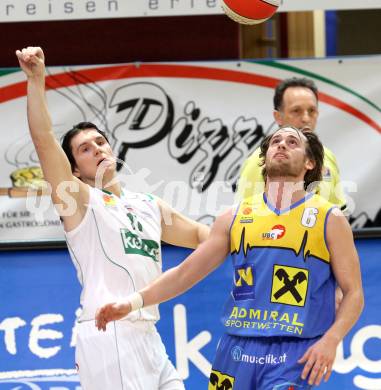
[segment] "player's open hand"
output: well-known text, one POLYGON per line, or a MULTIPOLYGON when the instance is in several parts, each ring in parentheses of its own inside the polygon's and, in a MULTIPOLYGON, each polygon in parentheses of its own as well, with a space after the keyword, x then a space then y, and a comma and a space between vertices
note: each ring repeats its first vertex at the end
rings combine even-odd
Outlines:
POLYGON ((45 72, 45 60, 43 50, 39 47, 28 47, 21 50, 17 50, 16 53, 20 66, 27 76, 27 77, 44 76, 45 72))
POLYGON ((131 312, 131 305, 128 301, 124 303, 110 303, 105 305, 98 309, 95 318, 95 324, 98 330, 106 331, 106 326, 108 322, 117 320, 121 319, 126 316, 131 312))
POLYGON ((331 374, 334 361, 336 355, 337 343, 328 336, 324 336, 318 341, 309 347, 301 359, 298 360, 298 363, 305 364, 301 375, 302 379, 306 379, 308 376, 308 381, 309 385, 319 385, 323 377, 325 382, 328 381, 331 374))

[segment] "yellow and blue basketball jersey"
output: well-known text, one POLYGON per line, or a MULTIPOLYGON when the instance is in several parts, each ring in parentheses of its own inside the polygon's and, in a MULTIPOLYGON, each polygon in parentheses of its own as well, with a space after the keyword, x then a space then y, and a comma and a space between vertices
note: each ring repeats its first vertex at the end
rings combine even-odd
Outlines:
POLYGON ((304 198, 281 211, 271 205, 264 194, 244 201, 240 204, 231 227, 231 252, 234 269, 233 288, 225 306, 222 320, 227 333, 232 335, 254 337, 288 336, 303 338, 312 338, 322 334, 333 324, 335 313, 335 281, 330 264, 330 256, 326 241, 326 225, 329 214, 334 206, 318 195, 310 193, 304 198))

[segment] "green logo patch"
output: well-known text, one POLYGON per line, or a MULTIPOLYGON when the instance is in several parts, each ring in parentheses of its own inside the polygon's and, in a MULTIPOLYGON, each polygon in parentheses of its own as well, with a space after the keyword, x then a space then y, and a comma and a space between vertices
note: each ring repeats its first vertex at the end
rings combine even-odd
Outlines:
POLYGON ((121 233, 124 250, 126 254, 136 254, 151 258, 153 261, 158 262, 159 260, 159 243, 153 240, 143 239, 134 233, 126 229, 121 229, 121 233))

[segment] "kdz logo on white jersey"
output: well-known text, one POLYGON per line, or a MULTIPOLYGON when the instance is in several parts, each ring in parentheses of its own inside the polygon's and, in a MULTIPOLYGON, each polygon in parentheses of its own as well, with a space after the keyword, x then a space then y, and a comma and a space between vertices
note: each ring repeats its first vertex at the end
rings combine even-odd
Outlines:
POLYGON ((156 262, 160 261, 159 260, 159 243, 153 240, 147 239, 142 239, 139 234, 143 232, 143 226, 136 215, 130 212, 126 214, 130 221, 133 231, 126 228, 122 228, 121 231, 122 241, 124 246, 124 250, 126 254, 136 254, 144 256, 149 257, 156 262))
POLYGON ((159 260, 159 245, 156 241, 148 239, 143 239, 136 234, 125 228, 121 229, 122 242, 124 246, 124 250, 126 254, 136 254, 148 257, 150 257, 153 261, 158 262, 159 260))

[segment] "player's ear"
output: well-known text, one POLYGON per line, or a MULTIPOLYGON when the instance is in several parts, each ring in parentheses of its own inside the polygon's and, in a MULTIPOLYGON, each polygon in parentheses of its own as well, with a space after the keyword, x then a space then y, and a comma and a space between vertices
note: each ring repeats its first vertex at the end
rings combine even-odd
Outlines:
POLYGON ((308 158, 306 158, 305 163, 305 169, 309 170, 313 170, 314 169, 316 165, 315 161, 308 158))
POLYGON ((80 172, 78 168, 77 167, 76 165, 73 171, 73 175, 78 178, 80 178, 80 172))
POLYGON ((276 123, 280 126, 282 126, 283 122, 282 124, 282 116, 280 111, 276 110, 273 111, 273 116, 276 123))

